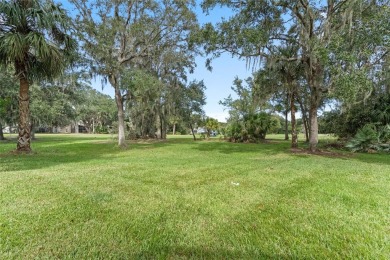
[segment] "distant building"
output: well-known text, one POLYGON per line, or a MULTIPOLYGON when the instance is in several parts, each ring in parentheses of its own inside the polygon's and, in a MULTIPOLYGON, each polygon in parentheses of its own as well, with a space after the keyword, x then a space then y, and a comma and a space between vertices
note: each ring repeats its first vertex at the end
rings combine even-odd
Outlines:
POLYGON ((196 130, 196 133, 194 130, 195 133, 200 134, 206 134, 207 132, 206 128, 202 127, 198 127, 196 130))

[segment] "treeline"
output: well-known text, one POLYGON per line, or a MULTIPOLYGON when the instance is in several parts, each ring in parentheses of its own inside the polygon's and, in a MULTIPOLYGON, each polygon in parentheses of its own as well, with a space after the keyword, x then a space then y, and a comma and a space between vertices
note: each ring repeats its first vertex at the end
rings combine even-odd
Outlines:
POLYGON ((202 3, 203 10, 209 12, 216 8, 222 6, 232 10, 232 16, 216 24, 206 24, 199 33, 199 42, 203 42, 207 53, 211 55, 211 59, 216 58, 222 53, 227 52, 237 57, 246 59, 249 66, 257 69, 252 78, 246 81, 247 87, 238 86, 242 81, 236 80, 234 88, 238 99, 227 99, 221 102, 232 110, 229 122, 233 138, 243 140, 251 139, 258 140, 264 138, 264 131, 272 125, 272 120, 264 112, 272 113, 276 112, 283 113, 286 120, 288 113, 291 121, 292 147, 297 147, 297 135, 296 112, 300 114, 311 152, 317 151, 318 133, 322 131, 334 133, 341 137, 350 137, 359 134, 348 146, 356 150, 378 149, 389 150, 388 125, 389 109, 388 96, 390 92, 389 75, 389 39, 390 25, 387 20, 390 15, 390 4, 389 0, 379 1, 351 0, 345 1, 294 1, 290 0, 278 1, 259 0, 235 1, 207 0, 202 3), (331 106, 333 111, 329 113, 325 108, 331 106))
MULTIPOLYGON (((207 67, 212 68, 212 60, 225 52, 247 60, 247 65, 256 72, 243 83, 239 78, 234 83, 235 98, 229 97, 220 102, 229 109, 230 116, 225 131, 233 141, 258 141, 264 139, 278 121, 272 114, 278 113, 284 116, 285 139, 289 138, 290 123, 292 147, 298 147, 296 112, 302 119, 302 125, 311 151, 316 152, 319 132, 326 130, 342 137, 370 135, 365 144, 356 150, 386 147, 388 123, 389 61, 390 4, 388 0, 297 1, 251 0, 240 1, 204 0, 201 6, 206 14, 215 8, 224 7, 231 9, 231 16, 216 23, 199 24, 195 12, 196 4, 193 0, 103 1, 70 0, 65 9, 51 0, 17 0, 0 2, 0 63, 4 65, 1 93, 2 124, 11 122, 16 125, 14 109, 18 109, 18 151, 30 151, 31 131, 36 125, 49 123, 53 126, 72 121, 81 120, 83 113, 77 95, 81 93, 90 100, 83 103, 93 110, 84 112, 94 114, 82 120, 87 128, 97 131, 111 123, 118 132, 118 146, 126 146, 125 138, 165 138, 169 127, 184 125, 193 130, 198 117, 202 118, 205 86, 202 81, 187 82, 187 75, 195 69, 195 57, 204 54, 208 55, 207 67), (90 77, 102 78, 102 85, 114 89, 115 110, 109 101, 84 86, 90 77), (17 103, 10 98, 11 92, 18 88, 17 103), (34 105, 35 100, 40 100, 45 109, 34 105), (325 110, 326 106, 334 108, 330 113, 325 110), (366 107, 371 107, 371 112, 363 113, 366 107), (104 113, 96 106, 110 110, 104 113), (81 86, 81 90, 71 89, 81 86)), ((206 124, 215 125, 210 118, 206 124)))
MULTIPOLYGON (((96 1, 71 0, 69 8, 74 10, 71 15, 61 6, 50 0, 40 1, 36 0, 18 1, 0 2, 0 57, 11 77, 8 85, 18 84, 18 103, 12 102, 13 108, 17 107, 19 116, 17 122, 19 133, 17 151, 30 151, 31 130, 35 127, 47 125, 54 126, 81 119, 88 131, 102 129, 115 119, 119 146, 126 146, 126 130, 137 136, 165 138, 169 122, 183 122, 191 128, 193 116, 200 113, 205 102, 204 91, 205 86, 202 81, 187 82, 187 75, 196 65, 194 60, 199 48, 191 43, 191 34, 199 29, 195 14, 193 10, 194 5, 192 1, 96 1), (107 98, 83 86, 84 90, 68 89, 77 85, 62 84, 67 77, 80 81, 76 74, 81 72, 92 77, 101 77, 103 85, 113 88, 115 95, 115 109, 107 98)), ((6 86, 1 88, 2 101, 1 109, 8 113, 10 97, 6 86)), ((15 124, 14 116, 9 115, 1 117, 2 124, 15 124)))

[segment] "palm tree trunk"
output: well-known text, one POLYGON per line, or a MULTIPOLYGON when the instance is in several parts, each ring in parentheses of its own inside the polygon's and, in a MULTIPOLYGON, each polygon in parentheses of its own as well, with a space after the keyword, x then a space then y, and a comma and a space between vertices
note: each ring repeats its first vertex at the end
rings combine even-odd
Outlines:
POLYGON ((27 80, 23 74, 20 78, 19 101, 19 133, 17 145, 17 152, 31 152, 31 139, 30 132, 31 126, 30 128, 29 94, 29 84, 27 80))

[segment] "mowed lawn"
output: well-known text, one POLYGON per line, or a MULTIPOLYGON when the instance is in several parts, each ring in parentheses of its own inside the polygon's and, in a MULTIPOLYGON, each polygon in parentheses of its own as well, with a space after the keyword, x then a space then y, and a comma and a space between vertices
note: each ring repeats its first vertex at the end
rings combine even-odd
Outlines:
POLYGON ((390 156, 382 154, 349 154, 341 156, 327 156, 290 153, 288 142, 274 139, 264 144, 236 144, 217 140, 193 142, 190 138, 172 138, 163 142, 132 142, 127 150, 118 149, 112 137, 107 135, 38 135, 33 144, 34 154, 17 156, 9 152, 15 148, 15 140, 0 142, 0 259, 66 258, 71 259, 186 259, 190 258, 225 259, 289 259, 293 258, 342 259, 390 259, 390 156))

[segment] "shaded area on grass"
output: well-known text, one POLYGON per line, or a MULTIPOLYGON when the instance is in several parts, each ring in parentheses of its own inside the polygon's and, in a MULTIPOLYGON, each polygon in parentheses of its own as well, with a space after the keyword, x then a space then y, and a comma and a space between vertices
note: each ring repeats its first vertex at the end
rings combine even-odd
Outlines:
POLYGON ((376 163, 369 158, 377 158, 378 162, 382 162, 382 155, 357 155, 347 159, 307 154, 291 154, 288 141, 260 144, 237 144, 220 141, 206 141, 194 142, 190 139, 180 138, 163 141, 143 141, 131 142, 128 150, 120 150, 110 138, 44 136, 35 143, 36 154, 16 156, 5 153, 1 155, 0 172, 0 258, 71 258, 75 259, 96 258, 156 258, 259 259, 356 258, 384 259, 390 254, 388 244, 389 239, 388 226, 390 187, 389 166, 385 163, 376 163))
MULTIPOLYGON (((32 154, 22 155, 16 155, 9 152, 4 152, 0 153, 0 159, 2 163, 0 169, 5 172, 10 171, 21 171, 35 169, 45 168, 63 164, 86 162, 92 160, 98 160, 102 157, 107 157, 107 155, 126 156, 125 152, 118 148, 113 140, 106 137, 97 138, 92 135, 84 137, 68 135, 69 136, 54 136, 43 136, 34 141, 33 145, 34 151, 32 154), (74 138, 74 142, 70 141, 74 138)), ((256 153, 266 155, 286 154, 296 157, 302 157, 320 156, 343 160, 358 161, 366 163, 381 164, 390 165, 390 160, 388 155, 384 154, 354 154, 346 152, 341 152, 333 150, 326 150, 313 154, 304 148, 291 151, 289 141, 271 139, 264 143, 255 144, 235 143, 230 143, 226 141, 217 139, 197 141, 193 141, 187 138, 178 138, 172 137, 168 140, 141 140, 129 142, 129 150, 159 149, 169 146, 175 146, 177 150, 181 150, 180 146, 189 146, 192 150, 186 151, 189 153, 195 152, 212 154, 218 153, 227 155, 256 153)), ((12 140, 1 141, 8 146, 14 146, 12 140)), ((301 142, 300 147, 304 147, 307 145, 301 142)), ((8 150, 3 148, 3 152, 8 150)))

